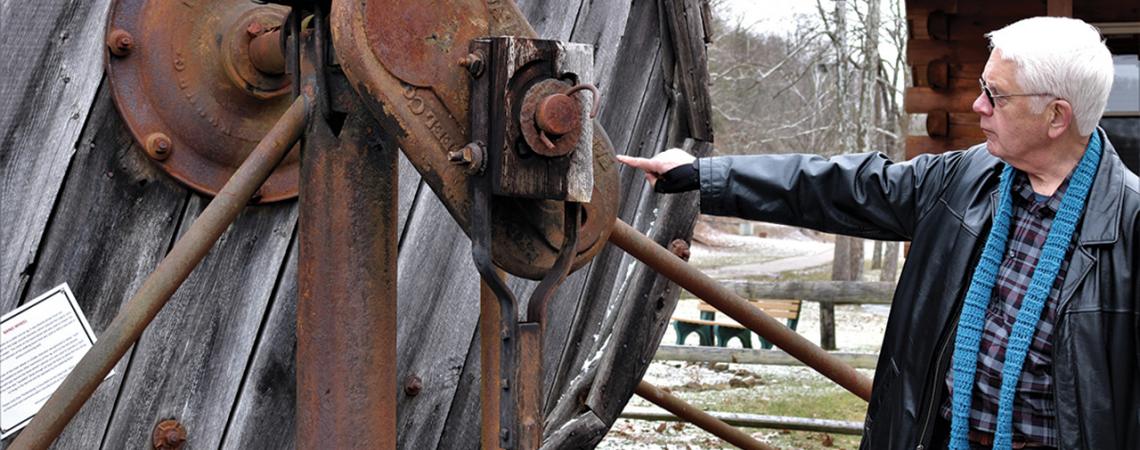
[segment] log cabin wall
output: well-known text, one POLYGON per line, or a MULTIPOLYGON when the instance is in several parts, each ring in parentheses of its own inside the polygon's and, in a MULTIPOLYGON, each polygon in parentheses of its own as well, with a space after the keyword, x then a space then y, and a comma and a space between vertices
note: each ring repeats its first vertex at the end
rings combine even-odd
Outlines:
MULTIPOLYGON (((60 283, 69 283, 96 334, 100 333, 210 200, 181 186, 152 165, 119 117, 103 73, 105 23, 110 0, 73 1, 51 0, 0 8, 0 134, 0 315, 60 283)), ((162 419, 178 419, 189 432, 188 448, 292 448, 294 443, 294 364, 297 263, 297 202, 289 201, 246 208, 61 435, 54 448, 150 448, 151 431, 162 419)), ((401 157, 399 195, 398 381, 419 379, 423 387, 414 395, 399 389, 399 448, 477 448, 479 440, 479 284, 467 239, 411 165, 401 157)), ((611 246, 586 267, 569 277, 550 304, 544 343, 548 413, 564 398, 570 406, 553 425, 581 419, 580 446, 599 441, 631 394, 668 322, 679 291, 611 246), (581 411, 587 393, 602 409, 581 411)), ((673 80, 695 71, 683 66, 674 74, 675 53, 663 31, 662 1, 683 4, 690 19, 699 0, 619 1, 518 0, 519 6, 541 37, 595 45, 595 80, 604 97, 600 117, 617 152, 648 157, 687 136, 693 108, 678 108, 699 94, 675 90, 673 80)), ((696 211, 665 202, 645 186, 642 175, 623 169, 620 217, 662 243, 688 238, 696 211)), ((535 283, 511 280, 518 298, 527 298, 535 283)))
MULTIPOLYGON (((978 79, 990 54, 984 34, 1024 18, 1042 15, 1052 15, 1076 17, 1094 24, 1115 24, 1116 34, 1106 33, 1108 47, 1115 54, 1135 54, 1140 31, 1131 31, 1140 20, 1140 3, 1133 0, 1019 0, 994 1, 973 0, 907 0, 907 15, 910 31, 907 54, 911 66, 913 86, 906 90, 903 109, 915 119, 906 143, 906 155, 908 159, 920 154, 962 149, 985 141, 977 116, 971 109, 972 102, 979 94, 978 79), (1121 24, 1129 23, 1126 32, 1120 34, 1121 24)), ((1126 162, 1136 155, 1125 154, 1140 149, 1118 146, 1126 162)), ((1131 120, 1122 127, 1136 127, 1131 120)))

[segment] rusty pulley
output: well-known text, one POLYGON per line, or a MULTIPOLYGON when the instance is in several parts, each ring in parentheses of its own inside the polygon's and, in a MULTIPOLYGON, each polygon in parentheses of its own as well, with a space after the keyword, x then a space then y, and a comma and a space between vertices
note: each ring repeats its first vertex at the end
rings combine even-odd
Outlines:
MULTIPOLYGON (((107 65, 113 97, 122 117, 146 154, 171 176, 201 193, 215 195, 292 102, 290 79, 284 73, 284 54, 280 29, 290 8, 277 5, 259 5, 246 0, 197 0, 149 2, 138 0, 117 0, 112 7, 107 37, 108 58, 107 65)), ((254 199, 263 203, 297 196, 298 154, 294 150, 263 185, 254 199)))
MULTIPOLYGON (((493 105, 492 99, 472 99, 469 87, 472 77, 500 77, 485 64, 489 55, 469 51, 471 42, 484 36, 536 37, 534 32, 511 0, 444 0, 427 9, 419 0, 334 0, 331 18, 334 45, 341 67, 371 112, 400 145, 408 158, 465 231, 471 235, 471 196, 468 179, 477 171, 467 161, 485 161, 479 157, 566 157, 579 140, 589 143, 590 192, 574 194, 569 198, 586 199, 573 268, 580 268, 604 247, 617 212, 619 185, 612 144, 600 126, 588 116, 574 119, 580 110, 568 108, 594 104, 595 99, 583 92, 572 91, 578 81, 553 79, 543 87, 533 84, 509 87, 521 94, 512 105, 509 143, 524 141, 521 149, 489 149, 484 156, 472 140, 468 116, 471 108, 493 105), (581 135, 571 132, 581 129, 588 120, 590 131, 581 135), (543 115, 543 101, 558 93, 566 98, 551 98, 543 115), (536 88, 529 102, 525 101, 527 88, 536 88), (543 144, 543 134, 555 148, 543 144), (528 114, 518 115, 523 106, 528 108, 528 114), (522 129, 517 124, 527 120, 522 129)), ((502 196, 498 186, 491 202, 495 212, 492 222, 493 262, 511 274, 538 280, 553 266, 563 240, 563 202, 541 194, 527 198, 502 196)), ((518 180, 510 172, 491 175, 518 180)), ((544 59, 536 64, 555 64, 544 59)))

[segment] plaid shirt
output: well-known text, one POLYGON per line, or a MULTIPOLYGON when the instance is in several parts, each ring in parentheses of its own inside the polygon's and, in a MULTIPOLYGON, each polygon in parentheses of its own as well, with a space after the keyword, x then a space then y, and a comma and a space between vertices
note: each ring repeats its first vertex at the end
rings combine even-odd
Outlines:
MULTIPOLYGON (((1039 200, 1024 173, 1018 171, 1013 182, 1013 210, 1008 246, 1000 267, 992 296, 986 312, 979 353, 973 398, 971 403, 970 424, 972 429, 993 433, 996 429, 1003 363, 1007 342, 1054 218, 1069 183, 1067 179, 1050 198, 1039 200)), ((1012 418, 1013 440, 1051 447, 1058 447, 1055 418, 1056 412, 1052 386, 1052 335, 1057 316, 1057 306, 1061 285, 1069 264, 1067 256, 1063 262, 1048 297, 1026 356, 1021 377, 1016 388, 1012 418)), ((951 403, 948 395, 941 412, 944 418, 951 418, 951 403)), ((948 371, 946 381, 948 389, 952 392, 953 371, 948 371)), ((1071 255, 1073 245, 1071 241, 1066 255, 1071 255)))

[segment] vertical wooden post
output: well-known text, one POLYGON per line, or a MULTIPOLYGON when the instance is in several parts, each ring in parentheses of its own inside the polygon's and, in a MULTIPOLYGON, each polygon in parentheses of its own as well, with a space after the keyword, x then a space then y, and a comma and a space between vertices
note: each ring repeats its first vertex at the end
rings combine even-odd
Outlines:
POLYGON ((1073 0, 1047 0, 1047 16, 1064 17, 1072 17, 1073 13, 1073 0))
MULTIPOLYGON (((832 280, 841 281, 848 281, 851 277, 851 248, 852 238, 845 236, 836 236, 832 272, 832 280)), ((820 302, 820 346, 826 350, 836 350, 835 332, 834 304, 820 302)))

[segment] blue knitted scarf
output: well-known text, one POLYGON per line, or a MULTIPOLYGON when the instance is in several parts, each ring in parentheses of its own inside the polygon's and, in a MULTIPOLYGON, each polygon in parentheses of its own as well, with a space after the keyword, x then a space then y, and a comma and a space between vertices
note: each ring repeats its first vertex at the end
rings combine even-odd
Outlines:
MULTIPOLYGON (((1044 305, 1054 283, 1080 217, 1100 160, 1102 144, 1097 132, 1093 132, 1085 153, 1070 179, 1070 183, 1055 217, 1009 338, 1003 368, 993 449, 1010 449, 1012 444, 1012 417, 1015 389, 1019 381, 1025 357, 1039 320, 1044 305)), ((993 225, 966 295, 958 326, 952 362, 953 378, 952 411, 950 450, 968 450, 969 418, 979 350, 986 311, 1008 241, 1012 210, 1011 189, 1014 169, 1006 164, 1000 176, 998 207, 993 225)))

